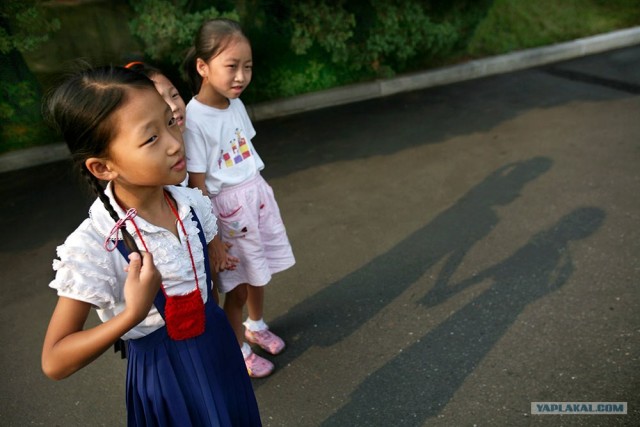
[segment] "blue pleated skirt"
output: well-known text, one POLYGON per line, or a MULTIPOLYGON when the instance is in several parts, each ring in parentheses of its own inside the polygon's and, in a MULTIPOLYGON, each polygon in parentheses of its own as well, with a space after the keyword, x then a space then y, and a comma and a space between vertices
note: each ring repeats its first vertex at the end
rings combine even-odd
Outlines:
POLYGON ((206 330, 202 335, 189 339, 177 341, 170 339, 165 326, 146 337, 128 341, 128 365, 126 383, 126 399, 129 426, 176 426, 185 427, 194 426, 252 427, 261 425, 259 412, 252 385, 236 338, 223 310, 210 299, 206 305, 206 330))

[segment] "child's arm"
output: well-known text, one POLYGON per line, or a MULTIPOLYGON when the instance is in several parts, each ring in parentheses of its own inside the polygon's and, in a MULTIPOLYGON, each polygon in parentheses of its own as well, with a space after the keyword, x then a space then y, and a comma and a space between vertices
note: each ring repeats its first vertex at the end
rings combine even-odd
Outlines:
POLYGON ((50 321, 44 341, 42 355, 42 369, 47 376, 57 380, 65 378, 87 365, 108 349, 123 335, 147 317, 161 283, 161 275, 154 265, 152 255, 148 253, 142 253, 143 262, 138 254, 132 253, 129 257, 128 275, 124 287, 126 306, 123 311, 111 319, 90 329, 83 330, 91 305, 85 302, 64 297, 60 297, 50 321))
MULTIPOLYGON (((213 271, 217 273, 221 271, 235 269, 235 265, 239 262, 238 258, 228 255, 227 253, 232 244, 222 241, 218 233, 208 245, 210 261, 213 271)), ((189 187, 194 188, 199 188, 205 196, 208 196, 205 183, 205 173, 195 173, 189 172, 189 187)))
POLYGON ((205 173, 195 173, 189 172, 189 180, 188 185, 192 188, 196 188, 200 189, 205 196, 208 196, 208 192, 206 188, 205 181, 205 173))

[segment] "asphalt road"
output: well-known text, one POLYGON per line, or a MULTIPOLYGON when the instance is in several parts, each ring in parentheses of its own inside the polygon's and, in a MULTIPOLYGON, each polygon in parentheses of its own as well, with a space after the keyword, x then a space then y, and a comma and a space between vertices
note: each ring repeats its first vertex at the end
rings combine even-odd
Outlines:
MULTIPOLYGON (((548 66, 255 123, 256 145, 267 166, 263 173, 275 190, 298 262, 294 268, 275 277, 267 292, 267 321, 289 344, 284 354, 272 358, 278 369, 269 379, 253 380, 265 426, 640 426, 640 72, 640 46, 548 66), (531 415, 531 402, 628 402, 628 415, 531 415)), ((74 178, 66 161, 0 174, 1 357, 0 426, 123 426, 125 362, 110 352, 70 378, 56 383, 40 373, 41 342, 56 298, 48 286, 55 249, 85 216, 91 199, 74 178)))

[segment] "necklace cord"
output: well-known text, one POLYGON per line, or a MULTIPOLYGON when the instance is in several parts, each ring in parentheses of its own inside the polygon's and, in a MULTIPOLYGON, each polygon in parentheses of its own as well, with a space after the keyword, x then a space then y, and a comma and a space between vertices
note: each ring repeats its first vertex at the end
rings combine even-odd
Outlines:
POLYGON ((186 230, 182 221, 179 216, 177 211, 171 202, 170 198, 166 191, 164 193, 167 202, 178 223, 179 224, 184 236, 189 254, 192 267, 194 274, 196 285, 196 289, 199 289, 199 284, 197 272, 189 240, 186 230))
MULTIPOLYGON (((134 219, 137 215, 137 210, 134 208, 130 208, 126 213, 124 217, 119 220, 112 229, 105 241, 104 246, 107 251, 111 252, 117 248, 117 235, 121 228, 125 227, 125 223, 128 219, 132 223, 139 238, 146 252, 150 252, 134 219)), ((188 236, 184 225, 170 199, 168 193, 164 190, 164 196, 167 203, 176 219, 177 223, 179 224, 185 239, 196 284, 196 289, 199 289, 199 283, 197 271, 188 236)), ((164 286, 161 287, 166 296, 164 286)), ((125 237, 123 232, 123 238, 125 237)))

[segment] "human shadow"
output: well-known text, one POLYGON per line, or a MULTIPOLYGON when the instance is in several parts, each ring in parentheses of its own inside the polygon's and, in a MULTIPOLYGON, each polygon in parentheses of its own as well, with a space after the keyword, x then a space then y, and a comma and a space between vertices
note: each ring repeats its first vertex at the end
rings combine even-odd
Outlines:
POLYGON ((505 333, 526 306, 563 286, 574 271, 569 243, 588 237, 600 228, 606 216, 604 210, 594 207, 577 208, 559 220, 553 227, 537 234, 511 256, 480 273, 458 283, 428 294, 422 302, 430 306, 440 303, 468 287, 486 280, 493 280, 490 287, 447 319, 364 380, 352 394, 351 400, 323 423, 323 425, 354 425, 354 420, 365 420, 364 424, 422 426, 426 419, 437 415, 458 389, 465 379, 505 333))
POLYGON ((551 167, 552 161, 545 157, 536 157, 527 160, 506 164, 493 172, 468 192, 452 206, 441 213, 426 225, 407 237, 387 252, 371 259, 368 263, 294 306, 284 315, 270 322, 290 344, 287 350, 278 358, 278 362, 286 365, 313 346, 330 346, 348 337, 413 284, 427 271, 440 261, 446 259, 447 268, 454 270, 474 244, 489 234, 500 221, 494 207, 508 204, 518 197, 524 186, 544 173, 551 167))

